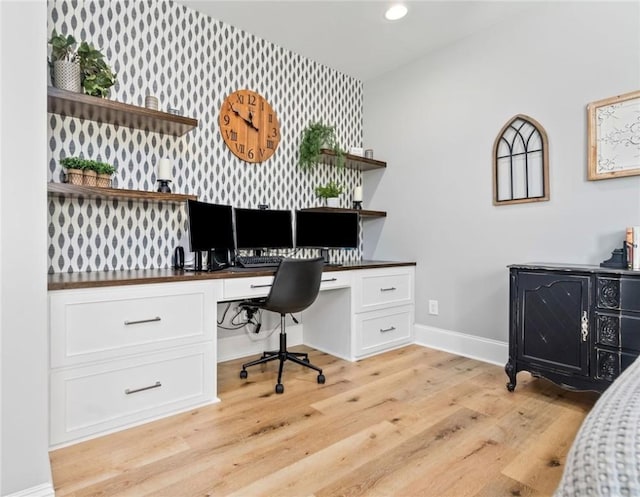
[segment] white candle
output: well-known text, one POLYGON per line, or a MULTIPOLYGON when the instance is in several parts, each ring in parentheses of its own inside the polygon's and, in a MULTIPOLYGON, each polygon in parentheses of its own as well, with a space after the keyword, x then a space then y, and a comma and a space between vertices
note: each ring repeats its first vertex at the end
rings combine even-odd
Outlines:
POLYGON ((363 191, 362 186, 358 186, 356 187, 355 187, 353 195, 353 200, 359 202, 361 202, 363 198, 363 191))
POLYGON ((172 180, 172 164, 169 158, 164 158, 159 160, 158 167, 158 180, 172 180))

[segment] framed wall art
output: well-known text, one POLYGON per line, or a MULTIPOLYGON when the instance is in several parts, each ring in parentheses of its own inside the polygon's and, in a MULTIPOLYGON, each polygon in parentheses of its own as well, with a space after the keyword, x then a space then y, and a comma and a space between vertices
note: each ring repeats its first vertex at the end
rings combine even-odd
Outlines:
POLYGON ((597 180, 636 175, 640 175, 640 90, 590 103, 587 107, 588 121, 588 180, 597 180))

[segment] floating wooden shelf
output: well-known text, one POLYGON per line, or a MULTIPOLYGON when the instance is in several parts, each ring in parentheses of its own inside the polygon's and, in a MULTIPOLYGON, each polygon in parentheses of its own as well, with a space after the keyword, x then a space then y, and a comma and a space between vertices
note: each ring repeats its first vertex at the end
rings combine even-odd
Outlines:
POLYGON ((54 87, 48 87, 48 112, 68 116, 127 127, 176 136, 181 136, 198 126, 198 120, 191 118, 167 113, 116 101, 64 90, 54 87))
MULTIPOLYGON (((345 154, 345 167, 349 169, 353 169, 361 171, 367 171, 377 169, 382 169, 387 167, 386 162, 367 158, 350 154, 345 154)), ((334 151, 329 149, 322 149, 321 152, 323 157, 323 161, 328 164, 335 165, 336 163, 336 155, 334 151)))
POLYGON ((337 208, 329 207, 314 207, 312 208, 306 208, 301 210, 307 211, 322 212, 344 212, 355 213, 359 214, 362 218, 375 218, 386 217, 387 213, 384 211, 379 211, 360 209, 337 208))
POLYGON ((171 202, 178 203, 187 201, 189 199, 196 200, 198 196, 192 195, 169 193, 151 192, 147 191, 107 188, 73 185, 66 183, 56 183, 52 182, 47 184, 48 195, 53 196, 92 198, 124 199, 131 200, 155 202, 171 202))

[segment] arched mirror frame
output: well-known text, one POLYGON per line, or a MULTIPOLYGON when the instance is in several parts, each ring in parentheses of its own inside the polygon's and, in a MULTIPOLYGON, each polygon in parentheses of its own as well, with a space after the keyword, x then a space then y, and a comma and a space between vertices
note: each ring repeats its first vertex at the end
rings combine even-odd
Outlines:
MULTIPOLYGON (((493 150, 493 205, 503 205, 544 201, 548 201, 550 197, 549 186, 548 161, 548 143, 546 131, 535 119, 523 114, 518 114, 509 120, 503 127, 498 134, 494 143, 493 150), (543 177, 542 180, 542 195, 534 196, 529 196, 522 198, 498 200, 499 188, 498 159, 508 157, 512 159, 513 155, 498 157, 498 151, 502 140, 505 140, 505 134, 513 125, 518 119, 531 125, 539 135, 541 147, 541 157, 542 163, 541 168, 543 177)), ((527 148, 528 140, 524 144, 525 148, 524 153, 528 159, 528 154, 534 152, 527 148)))

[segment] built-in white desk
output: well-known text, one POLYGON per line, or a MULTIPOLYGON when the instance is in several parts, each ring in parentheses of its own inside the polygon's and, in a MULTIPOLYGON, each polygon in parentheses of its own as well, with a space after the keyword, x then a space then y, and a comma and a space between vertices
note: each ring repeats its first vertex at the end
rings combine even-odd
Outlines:
MULTIPOLYGON (((267 295, 275 271, 266 269, 248 271, 230 269, 210 273, 198 273, 169 270, 140 270, 54 274, 49 276, 50 410, 50 447, 58 447, 217 401, 217 303, 267 295)), ((326 266, 318 299, 301 316, 303 344, 352 362, 414 341, 414 285, 415 263, 366 261, 338 267, 326 266)), ((328 376, 324 388, 339 379, 328 376)))

